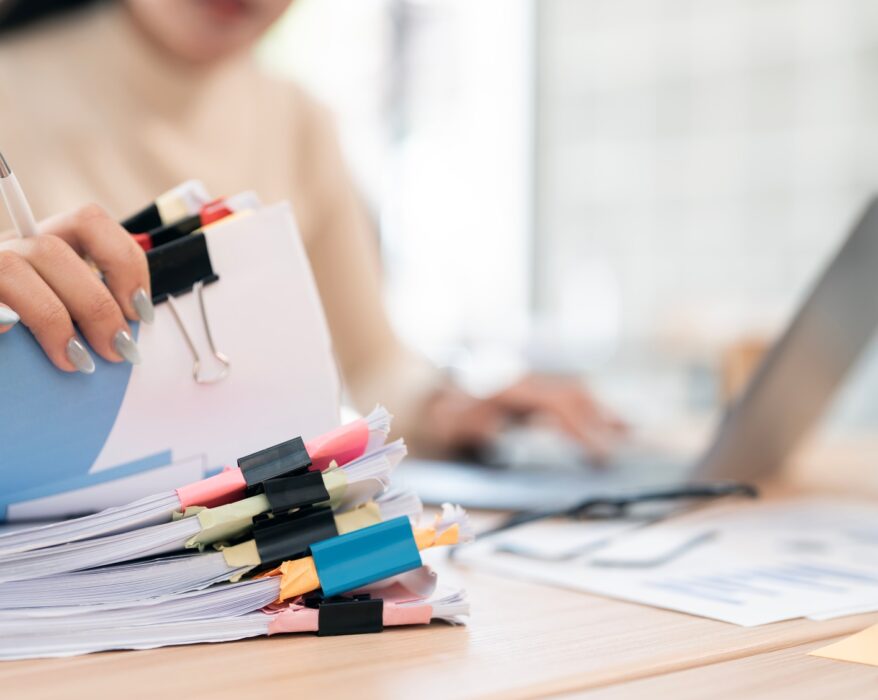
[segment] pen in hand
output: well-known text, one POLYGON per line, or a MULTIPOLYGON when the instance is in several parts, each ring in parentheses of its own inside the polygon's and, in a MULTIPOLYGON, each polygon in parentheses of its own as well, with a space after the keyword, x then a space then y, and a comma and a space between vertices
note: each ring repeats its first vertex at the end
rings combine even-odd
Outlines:
MULTIPOLYGON (((21 187, 16 177, 9 166, 2 153, 0 153, 0 189, 14 226, 16 230, 21 237, 36 235, 36 226, 32 212, 21 187)), ((17 323, 20 319, 19 315, 6 306, 0 306, 0 326, 9 327, 17 323)))
POLYGON ((24 193, 15 175, 12 171, 2 153, 0 153, 0 189, 11 219, 16 230, 21 237, 25 238, 37 235, 37 226, 31 209, 24 193))

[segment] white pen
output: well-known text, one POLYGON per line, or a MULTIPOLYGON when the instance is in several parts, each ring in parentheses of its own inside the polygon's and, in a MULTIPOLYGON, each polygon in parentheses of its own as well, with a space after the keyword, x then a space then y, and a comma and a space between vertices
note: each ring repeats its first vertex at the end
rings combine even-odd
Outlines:
POLYGON ((0 152, 0 190, 13 223, 19 235, 24 238, 37 235, 37 226, 31 209, 17 178, 0 152))

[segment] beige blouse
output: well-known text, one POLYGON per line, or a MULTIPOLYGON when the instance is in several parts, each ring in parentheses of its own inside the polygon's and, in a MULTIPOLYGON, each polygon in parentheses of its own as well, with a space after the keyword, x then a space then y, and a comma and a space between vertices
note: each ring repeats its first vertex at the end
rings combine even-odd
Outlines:
MULTIPOLYGON (((0 39, 0 146, 19 177, 38 219, 94 200, 121 217, 140 208, 159 193, 188 178, 200 178, 215 196, 253 188, 266 202, 289 199, 292 203, 323 301, 342 374, 355 406, 364 412, 381 401, 397 416, 396 430, 416 446, 429 447, 429 437, 417 415, 439 380, 437 370, 399 343, 381 306, 378 251, 370 223, 343 163, 329 115, 297 86, 263 75, 248 54, 207 69, 182 64, 159 52, 136 28, 121 5, 111 4, 0 39)), ((10 228, 4 212, 0 216, 0 231, 10 228)))

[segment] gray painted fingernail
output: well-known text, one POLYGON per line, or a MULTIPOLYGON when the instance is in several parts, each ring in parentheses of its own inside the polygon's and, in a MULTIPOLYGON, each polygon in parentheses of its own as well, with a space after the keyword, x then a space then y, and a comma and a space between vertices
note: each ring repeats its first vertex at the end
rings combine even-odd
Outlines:
POLYGON ((143 288, 139 288, 134 294, 132 298, 132 302, 139 317, 144 323, 151 324, 154 322, 155 312, 154 306, 150 297, 143 288))
POLYGON ((20 322, 20 316, 10 308, 6 307, 0 306, 0 326, 10 326, 20 322))
POLYGON ((114 337, 113 345, 119 355, 132 364, 139 364, 141 361, 139 350, 136 343, 128 331, 124 330, 120 330, 114 337))
POLYGON ((95 370, 95 364, 90 354, 81 341, 78 338, 74 337, 68 341, 66 348, 66 354, 68 359, 79 372, 85 374, 92 374, 95 370))

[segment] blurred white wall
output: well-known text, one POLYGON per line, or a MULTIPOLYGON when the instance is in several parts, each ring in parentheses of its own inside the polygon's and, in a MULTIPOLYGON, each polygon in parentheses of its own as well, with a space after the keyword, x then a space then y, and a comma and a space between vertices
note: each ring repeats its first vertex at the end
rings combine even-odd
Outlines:
MULTIPOLYGON (((604 300, 620 310, 620 330, 626 342, 685 333, 709 343, 749 329, 774 328, 786 315, 871 194, 878 190, 878 100, 874 97, 878 71, 878 5, 867 0, 541 0, 538 228, 542 253, 537 284, 540 302, 548 311, 571 306, 571 283, 585 264, 609 269, 617 279, 618 298, 604 300)), ((576 302, 589 308, 602 302, 582 296, 576 302)))
POLYGON ((517 333, 526 321, 530 290, 529 251, 532 216, 532 91, 534 71, 532 4, 527 0, 299 0, 261 48, 262 59, 272 68, 299 80, 334 110, 350 163, 379 223, 386 267, 388 304, 397 327, 409 342, 444 362, 451 347, 498 334, 517 333))
MULTIPOLYGON (((538 259, 536 291, 542 313, 562 327, 589 326, 610 345, 666 350, 678 357, 716 357, 717 347, 742 334, 778 331, 878 185, 878 4, 863 0, 539 0, 538 259), (618 314, 617 323, 608 321, 606 308, 618 314)), ((839 403, 838 414, 878 424, 878 353, 874 350, 839 403)))

